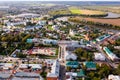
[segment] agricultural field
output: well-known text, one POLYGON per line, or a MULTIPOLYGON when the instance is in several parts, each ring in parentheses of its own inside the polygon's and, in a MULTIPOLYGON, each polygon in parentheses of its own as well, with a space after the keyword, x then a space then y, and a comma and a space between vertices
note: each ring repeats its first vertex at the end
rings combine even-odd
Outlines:
POLYGON ((5 11, 0 11, 0 18, 4 16, 6 13, 5 11))
POLYGON ((97 22, 110 24, 120 26, 120 19, 101 19, 89 18, 84 18, 85 20, 97 22))
POLYGON ((59 10, 47 12, 51 15, 61 15, 68 14, 72 14, 85 15, 105 15, 106 13, 102 11, 95 10, 81 9, 77 7, 68 7, 68 9, 59 10))
POLYGON ((120 6, 113 6, 109 5, 111 6, 107 5, 109 6, 83 6, 83 8, 94 10, 106 11, 107 12, 112 12, 120 14, 120 6))
POLYGON ((100 18, 102 19, 98 18, 88 18, 76 17, 76 19, 81 20, 91 21, 95 22, 104 23, 110 24, 118 26, 120 26, 120 19, 104 19, 100 18))
POLYGON ((107 14, 105 12, 93 10, 81 9, 80 9, 76 7, 70 7, 69 10, 70 10, 72 14, 76 14, 87 15, 102 15, 107 14))

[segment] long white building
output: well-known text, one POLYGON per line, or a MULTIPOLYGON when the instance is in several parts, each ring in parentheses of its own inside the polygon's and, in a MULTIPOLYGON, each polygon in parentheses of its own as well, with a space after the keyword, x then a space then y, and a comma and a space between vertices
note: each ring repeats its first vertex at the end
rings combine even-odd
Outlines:
POLYGON ((49 80, 49 78, 52 80, 57 80, 59 78, 59 74, 60 64, 58 60, 56 60, 52 66, 51 68, 51 72, 47 74, 47 80, 49 80))
POLYGON ((103 47, 103 49, 111 60, 119 59, 118 58, 118 57, 106 47, 103 47))

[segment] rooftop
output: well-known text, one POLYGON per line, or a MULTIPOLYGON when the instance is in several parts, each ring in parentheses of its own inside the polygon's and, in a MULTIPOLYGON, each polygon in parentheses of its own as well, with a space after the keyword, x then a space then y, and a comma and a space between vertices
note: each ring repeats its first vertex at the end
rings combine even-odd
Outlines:
POLYGON ((120 80, 120 76, 118 75, 112 75, 112 74, 108 76, 108 80, 120 80))
POLYGON ((95 57, 95 60, 105 60, 105 56, 100 53, 94 53, 95 57))
POLYGON ((68 66, 72 67, 77 68, 79 65, 78 61, 67 61, 66 64, 66 66, 68 66))
POLYGON ((77 72, 77 76, 80 77, 81 77, 85 76, 85 74, 83 70, 81 69, 80 68, 80 72, 77 72))
POLYGON ((17 77, 13 77, 12 80, 42 80, 38 78, 25 78, 17 77))
POLYGON ((0 79, 5 79, 10 78, 11 74, 9 73, 0 72, 0 79))
POLYGON ((87 68, 88 69, 96 69, 96 65, 95 62, 90 61, 92 62, 86 62, 88 61, 84 62, 84 64, 87 68))
POLYGON ((53 64, 51 70, 51 72, 47 74, 47 77, 58 77, 59 76, 59 72, 60 64, 58 60, 56 60, 53 64))
POLYGON ((106 38, 107 38, 111 36, 108 34, 104 34, 106 35, 101 36, 96 39, 97 41, 101 41, 105 39, 106 38))
POLYGON ((42 65, 40 64, 22 64, 18 67, 21 68, 28 68, 28 66, 29 66, 34 69, 41 69, 42 67, 42 65))
POLYGON ((26 77, 35 78, 39 78, 41 76, 39 74, 35 73, 23 72, 18 72, 14 75, 17 77, 26 77))
POLYGON ((112 52, 106 47, 104 47, 104 50, 108 52, 108 54, 112 54, 112 52))

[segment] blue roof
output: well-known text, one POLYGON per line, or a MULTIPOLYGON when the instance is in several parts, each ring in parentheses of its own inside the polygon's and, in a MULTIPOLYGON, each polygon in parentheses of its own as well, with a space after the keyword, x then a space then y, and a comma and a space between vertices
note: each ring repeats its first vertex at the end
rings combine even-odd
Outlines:
POLYGON ((27 39, 27 43, 32 43, 32 39, 27 39))

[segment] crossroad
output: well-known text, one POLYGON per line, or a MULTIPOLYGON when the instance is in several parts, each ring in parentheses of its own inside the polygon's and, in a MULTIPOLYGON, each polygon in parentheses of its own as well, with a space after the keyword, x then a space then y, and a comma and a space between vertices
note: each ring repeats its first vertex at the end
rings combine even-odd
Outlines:
POLYGON ((105 56, 106 60, 106 61, 111 67, 116 68, 115 64, 109 59, 111 58, 108 58, 107 54, 99 47, 101 46, 97 44, 96 47, 103 56, 105 56))
MULTIPOLYGON (((111 67, 116 68, 116 67, 115 63, 111 61, 111 60, 108 56, 103 50, 100 45, 101 43, 102 42, 95 44, 94 45, 91 41, 91 45, 95 47, 96 47, 97 51, 98 50, 104 57, 105 55, 106 61, 111 67)), ((114 38, 116 36, 120 35, 120 32, 117 32, 116 34, 110 37, 110 38, 114 38)))

